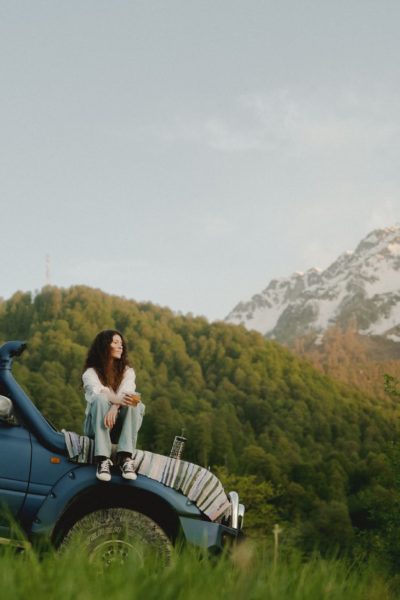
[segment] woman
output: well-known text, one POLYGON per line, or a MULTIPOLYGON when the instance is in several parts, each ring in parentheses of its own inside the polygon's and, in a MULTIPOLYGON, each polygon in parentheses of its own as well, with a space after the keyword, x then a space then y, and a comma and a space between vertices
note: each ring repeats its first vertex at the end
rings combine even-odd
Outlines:
POLYGON ((128 365, 126 344, 121 333, 114 330, 104 330, 97 334, 88 352, 82 377, 84 391, 87 404, 84 425, 84 434, 94 438, 97 467, 96 476, 100 481, 109 481, 111 477, 110 469, 113 464, 110 458, 112 441, 117 441, 117 460, 125 479, 134 480, 136 476, 132 455, 136 445, 137 433, 140 427, 144 412, 144 406, 140 400, 140 394, 135 393, 135 371, 128 365))

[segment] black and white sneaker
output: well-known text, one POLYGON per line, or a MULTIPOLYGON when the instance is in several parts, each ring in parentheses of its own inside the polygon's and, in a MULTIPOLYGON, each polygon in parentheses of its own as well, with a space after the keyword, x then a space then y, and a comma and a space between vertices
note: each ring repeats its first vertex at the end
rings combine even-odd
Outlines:
POLYGON ((129 480, 136 480, 137 476, 135 472, 134 461, 130 458, 126 458, 120 466, 123 478, 129 480))
POLYGON ((98 463, 97 465, 96 476, 100 481, 104 481, 106 482, 110 481, 111 477, 111 473, 110 470, 113 465, 112 461, 108 458, 106 458, 98 463))

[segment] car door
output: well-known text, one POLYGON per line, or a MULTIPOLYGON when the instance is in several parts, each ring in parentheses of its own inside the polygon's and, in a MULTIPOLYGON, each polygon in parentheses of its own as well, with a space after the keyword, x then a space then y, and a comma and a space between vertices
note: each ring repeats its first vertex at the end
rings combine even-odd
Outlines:
POLYGON ((30 433, 22 425, 15 423, 10 423, 0 418, 0 536, 9 530, 10 522, 10 518, 17 518, 22 507, 25 499, 28 487, 31 462, 31 444, 30 433))

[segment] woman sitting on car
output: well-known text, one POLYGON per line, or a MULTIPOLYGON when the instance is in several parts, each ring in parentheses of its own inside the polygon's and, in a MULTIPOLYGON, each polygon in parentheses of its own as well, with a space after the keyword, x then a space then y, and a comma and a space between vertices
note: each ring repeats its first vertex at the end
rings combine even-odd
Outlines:
POLYGON ((111 477, 111 468, 113 464, 110 458, 111 454, 112 442, 117 442, 117 462, 121 470, 123 478, 132 480, 136 479, 136 475, 132 455, 136 447, 137 433, 140 427, 144 412, 144 407, 136 390, 134 369, 128 364, 126 343, 121 333, 115 330, 104 330, 97 334, 88 352, 82 377, 84 391, 87 404, 84 425, 84 434, 90 437, 94 437, 94 452, 97 464, 96 477, 102 481, 109 481, 111 477))

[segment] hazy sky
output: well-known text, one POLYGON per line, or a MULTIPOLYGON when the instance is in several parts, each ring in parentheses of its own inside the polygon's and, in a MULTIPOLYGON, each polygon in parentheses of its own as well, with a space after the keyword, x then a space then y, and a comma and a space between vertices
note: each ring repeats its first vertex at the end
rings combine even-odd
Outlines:
POLYGON ((146 300, 213 319, 225 317, 235 304, 262 290, 271 279, 314 266, 325 267, 343 251, 353 248, 370 230, 400 222, 400 2, 396 0, 129 0, 0 0, 0 172, 1 236, 0 296, 7 298, 17 290, 39 290, 45 283, 45 257, 51 256, 51 284, 62 286, 82 283, 137 300, 146 300))

